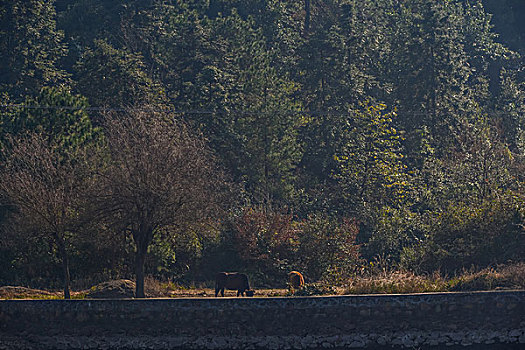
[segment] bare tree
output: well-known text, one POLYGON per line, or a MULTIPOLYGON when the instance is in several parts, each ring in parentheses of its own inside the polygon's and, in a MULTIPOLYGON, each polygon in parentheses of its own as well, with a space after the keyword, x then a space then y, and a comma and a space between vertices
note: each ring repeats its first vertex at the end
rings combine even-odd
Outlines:
POLYGON ((110 114, 106 116, 105 131, 109 152, 110 164, 103 177, 104 182, 101 188, 102 209, 121 230, 131 235, 136 247, 135 265, 136 279, 136 297, 144 298, 144 272, 145 260, 148 248, 156 234, 171 226, 180 226, 193 222, 202 222, 210 218, 218 207, 217 196, 218 189, 224 183, 213 158, 202 138, 194 136, 183 122, 175 120, 164 113, 132 110, 124 114, 110 114))
POLYGON ((58 256, 62 263, 64 286, 64 299, 70 299, 70 279, 68 249, 68 240, 73 234, 77 233, 85 221, 84 210, 87 198, 87 192, 94 182, 90 169, 89 150, 79 148, 67 151, 62 147, 52 142, 44 135, 37 133, 31 133, 21 137, 8 139, 9 145, 5 151, 5 157, 0 165, 0 197, 6 206, 13 209, 9 211, 10 227, 22 234, 30 234, 41 235, 50 239, 57 247, 58 256))

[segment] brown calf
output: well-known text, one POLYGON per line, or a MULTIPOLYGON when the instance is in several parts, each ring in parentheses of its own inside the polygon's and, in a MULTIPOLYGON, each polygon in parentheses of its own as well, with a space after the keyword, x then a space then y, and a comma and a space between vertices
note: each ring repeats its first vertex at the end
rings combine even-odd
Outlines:
POLYGON ((299 272, 295 271, 291 271, 288 275, 289 281, 290 291, 291 289, 292 295, 295 291, 295 289, 300 289, 303 285, 304 287, 304 279, 303 275, 299 272))

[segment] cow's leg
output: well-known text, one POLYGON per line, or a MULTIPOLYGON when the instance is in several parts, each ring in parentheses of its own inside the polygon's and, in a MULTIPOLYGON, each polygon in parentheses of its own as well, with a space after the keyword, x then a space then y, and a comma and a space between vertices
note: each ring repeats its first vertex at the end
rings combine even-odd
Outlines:
POLYGON ((219 292, 219 288, 217 286, 215 289, 215 297, 217 297, 219 292))
POLYGON ((224 297, 224 288, 222 288, 221 291, 221 296, 224 297))

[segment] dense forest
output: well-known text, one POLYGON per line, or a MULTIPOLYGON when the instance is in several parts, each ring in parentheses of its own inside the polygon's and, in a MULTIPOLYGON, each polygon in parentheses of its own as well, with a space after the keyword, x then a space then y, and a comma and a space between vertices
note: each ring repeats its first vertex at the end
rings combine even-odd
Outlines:
POLYGON ((276 286, 291 269, 303 271, 308 280, 339 283, 377 264, 419 273, 453 274, 458 271, 523 261, 525 257, 525 0, 315 0, 293 1, 265 0, 1 0, 0 15, 0 283, 63 288, 68 298, 69 288, 116 278, 137 276, 137 296, 142 296, 144 275, 184 283, 212 280, 216 271, 241 270, 260 286, 276 286))

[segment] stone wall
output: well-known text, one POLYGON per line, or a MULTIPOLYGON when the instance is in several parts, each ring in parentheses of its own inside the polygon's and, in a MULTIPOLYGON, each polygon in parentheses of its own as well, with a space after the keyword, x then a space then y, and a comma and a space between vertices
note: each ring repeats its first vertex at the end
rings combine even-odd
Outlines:
POLYGON ((525 345, 525 291, 500 291, 502 292, 445 293, 396 295, 268 298, 217 298, 183 299, 109 300, 0 300, 0 349, 62 349, 203 349, 275 349, 348 347, 359 348, 404 347, 445 345, 504 344, 518 348, 525 345))

